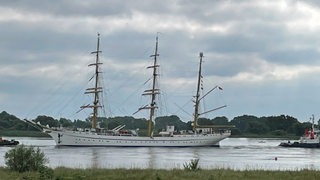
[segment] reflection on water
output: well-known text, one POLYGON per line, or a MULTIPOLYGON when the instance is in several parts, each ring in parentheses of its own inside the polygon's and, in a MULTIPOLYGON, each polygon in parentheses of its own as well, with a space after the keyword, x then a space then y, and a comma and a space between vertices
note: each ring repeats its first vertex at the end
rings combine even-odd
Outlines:
MULTIPOLYGON (((39 138, 14 138, 23 144, 40 147, 49 159, 49 166, 54 168, 60 166, 76 168, 88 168, 92 167, 99 168, 145 168, 164 169, 183 168, 183 164, 197 158, 201 160, 199 162, 200 167, 205 169, 218 168, 228 168, 241 170, 248 169, 283 170, 314 169, 320 170, 320 149, 286 148, 278 146, 282 140, 274 139, 235 138, 229 138, 220 142, 221 147, 177 148, 151 148, 143 147, 137 148, 95 147, 61 147, 55 146, 54 140, 39 138)), ((4 165, 4 155, 11 147, 0 147, 0 164, 4 165)))
POLYGON ((99 164, 98 159, 99 161, 99 156, 98 152, 96 148, 91 148, 92 154, 92 163, 91 167, 95 168, 99 168, 99 164))

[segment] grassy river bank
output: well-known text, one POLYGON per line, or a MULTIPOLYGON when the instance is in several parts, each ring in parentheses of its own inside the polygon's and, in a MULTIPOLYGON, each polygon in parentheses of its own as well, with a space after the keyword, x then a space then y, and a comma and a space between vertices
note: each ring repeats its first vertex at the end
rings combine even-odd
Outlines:
POLYGON ((143 169, 76 169, 64 168, 48 169, 51 171, 45 172, 30 172, 20 173, 12 171, 2 167, 0 170, 0 179, 43 179, 66 180, 79 180, 83 179, 90 180, 90 179, 95 180, 105 179, 112 180, 132 179, 153 180, 168 180, 166 179, 174 180, 178 180, 182 179, 187 180, 200 179, 204 180, 223 179, 231 179, 240 180, 257 179, 261 180, 274 179, 289 179, 293 180, 298 179, 306 179, 311 180, 320 178, 320 171, 312 170, 286 171, 275 171, 253 170, 240 171, 234 170, 223 169, 203 170, 193 171, 173 169, 174 170, 165 170, 143 169))

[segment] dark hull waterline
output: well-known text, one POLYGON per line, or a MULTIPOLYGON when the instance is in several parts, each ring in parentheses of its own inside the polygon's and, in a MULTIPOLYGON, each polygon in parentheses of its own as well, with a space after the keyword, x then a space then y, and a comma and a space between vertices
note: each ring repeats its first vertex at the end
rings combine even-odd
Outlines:
POLYGON ((287 147, 302 148, 320 148, 320 143, 303 143, 297 142, 291 143, 287 142, 289 143, 283 143, 285 142, 282 143, 278 146, 287 147))

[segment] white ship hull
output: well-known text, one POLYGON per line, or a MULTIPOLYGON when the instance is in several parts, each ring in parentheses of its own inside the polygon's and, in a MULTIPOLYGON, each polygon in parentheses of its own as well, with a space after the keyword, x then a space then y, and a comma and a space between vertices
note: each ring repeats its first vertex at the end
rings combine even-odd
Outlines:
POLYGON ((187 147, 210 146, 219 146, 219 142, 224 139, 230 136, 230 131, 222 133, 210 134, 177 135, 170 137, 152 137, 126 136, 98 135, 100 134, 87 132, 69 131, 60 131, 50 130, 46 132, 55 140, 57 146, 101 146, 124 147, 187 147))

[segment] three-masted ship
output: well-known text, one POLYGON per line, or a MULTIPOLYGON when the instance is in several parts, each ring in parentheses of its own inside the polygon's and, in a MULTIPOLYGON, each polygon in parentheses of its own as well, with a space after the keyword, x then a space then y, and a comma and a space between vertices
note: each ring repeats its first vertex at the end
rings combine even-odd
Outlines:
POLYGON ((160 91, 156 86, 159 66, 158 61, 158 37, 156 37, 156 45, 154 53, 151 57, 153 58, 153 65, 147 68, 153 69, 152 88, 144 91, 143 95, 151 96, 151 103, 148 105, 142 107, 137 111, 145 109, 149 110, 148 136, 138 136, 136 132, 128 133, 122 133, 123 125, 110 130, 97 128, 98 109, 101 108, 99 95, 103 89, 99 85, 99 67, 102 63, 100 61, 99 56, 101 52, 100 49, 100 37, 98 34, 97 45, 97 50, 91 53, 96 54, 95 62, 89 65, 95 67, 95 86, 92 88, 88 88, 86 92, 94 95, 93 103, 80 108, 93 108, 92 119, 92 128, 81 130, 69 130, 62 128, 52 128, 34 123, 33 121, 27 121, 30 123, 42 129, 42 130, 53 138, 58 146, 104 146, 127 147, 185 147, 208 146, 219 146, 219 142, 231 135, 231 131, 224 129, 216 129, 213 127, 208 127, 198 126, 197 120, 200 114, 198 108, 200 100, 204 97, 200 97, 200 82, 202 77, 201 73, 203 53, 200 53, 200 59, 198 76, 197 91, 195 98, 195 107, 194 116, 193 131, 186 131, 176 132, 173 126, 168 126, 166 130, 158 134, 160 135, 153 135, 153 127, 152 127, 155 116, 155 112, 157 108, 156 100, 156 96, 159 95, 160 91))

